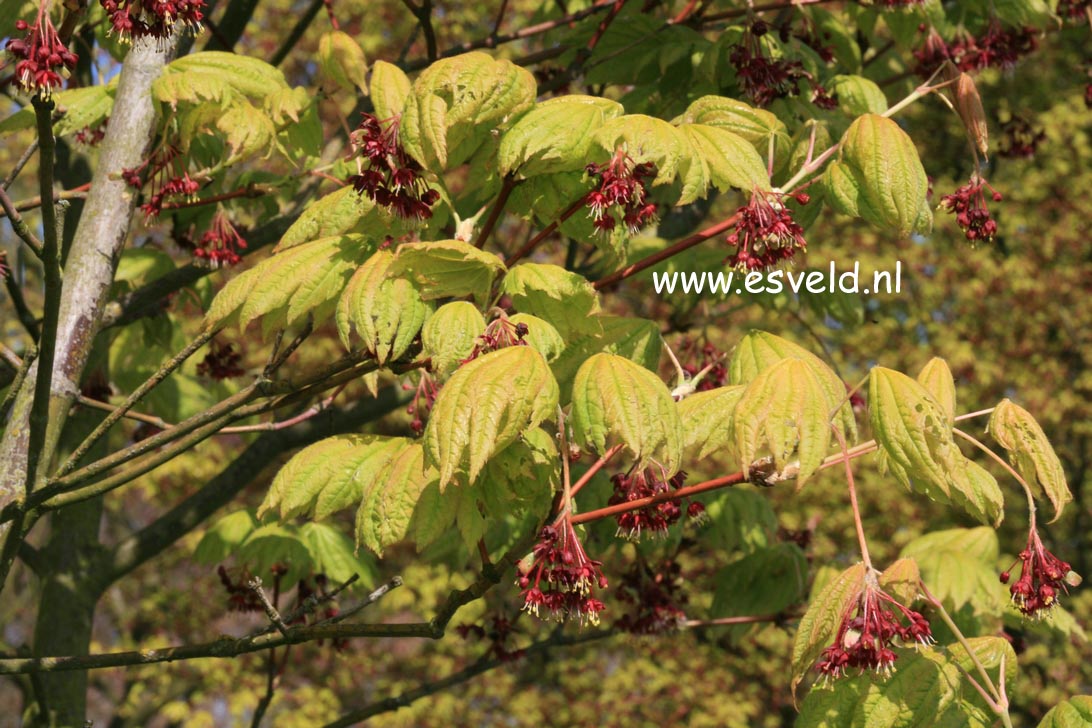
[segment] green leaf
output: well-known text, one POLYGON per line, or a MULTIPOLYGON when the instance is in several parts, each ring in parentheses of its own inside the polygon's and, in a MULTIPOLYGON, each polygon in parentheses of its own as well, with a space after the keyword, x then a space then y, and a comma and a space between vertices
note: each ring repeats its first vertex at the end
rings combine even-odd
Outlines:
POLYGON ((732 419, 731 415, 746 388, 742 385, 731 385, 710 390, 693 393, 678 403, 678 410, 683 429, 683 447, 689 452, 696 452, 695 460, 701 460, 714 453, 733 454, 726 462, 736 463, 735 455, 732 450, 731 427, 732 419))
POLYGON ((640 163, 650 162, 656 165, 657 175, 652 185, 669 183, 674 180, 682 165, 689 162, 689 150, 686 140, 679 129, 660 119, 640 114, 632 114, 611 119, 594 132, 592 140, 610 156, 619 148, 623 148, 634 161, 640 163))
POLYGON ((856 119, 843 136, 837 160, 830 164, 824 177, 824 186, 835 209, 845 214, 861 218, 878 227, 906 236, 914 232, 928 232, 932 223, 932 213, 927 201, 928 181, 913 141, 894 121, 875 114, 865 114, 856 119))
POLYGON ((407 75, 398 67, 385 61, 377 60, 372 69, 369 90, 370 97, 378 118, 385 119, 396 117, 402 113, 406 104, 406 100, 412 89, 412 84, 407 75))
POLYGON ((537 350, 543 355, 547 362, 553 362, 562 354, 565 348, 565 342, 556 328, 546 321, 530 314, 519 313, 509 317, 509 321, 514 325, 524 324, 528 327, 528 333, 523 340, 529 345, 537 350))
MULTIPOLYGON (((58 91, 51 95, 58 111, 65 113, 54 123, 54 133, 58 136, 66 136, 87 127, 96 127, 110 115, 116 90, 116 81, 108 84, 83 87, 58 91)), ((29 104, 0 122, 0 136, 22 130, 34 128, 36 123, 35 111, 29 104)))
POLYGON ((852 407, 848 401, 846 385, 823 360, 793 342, 762 331, 752 330, 738 343, 729 366, 729 380, 731 384, 746 384, 753 380, 760 372, 787 358, 797 358, 809 363, 819 376, 833 411, 835 407, 839 407, 839 416, 834 423, 842 428, 848 442, 854 441, 857 436, 856 421, 852 407))
POLYGON ((836 95, 840 109, 851 117, 856 117, 866 114, 883 114, 888 108, 887 100, 882 90, 875 82, 861 76, 851 75, 838 75, 831 80, 829 90, 836 95))
POLYGON ((990 418, 988 430, 995 441, 1008 452, 1010 460, 1026 481, 1038 494, 1045 495, 1054 508, 1054 521, 1060 517, 1066 504, 1073 499, 1060 460, 1039 424, 1029 412, 1005 398, 996 407, 990 418))
POLYGON ((768 500, 759 493, 752 490, 733 488, 724 490, 706 503, 706 513, 710 520, 709 530, 712 534, 712 541, 718 549, 726 553, 740 552, 749 553, 775 543, 778 527, 777 518, 768 500))
POLYGON ((1038 725, 1038 728, 1085 728, 1092 724, 1092 696, 1082 696, 1072 697, 1055 706, 1046 714, 1038 725))
POLYGON ((399 236, 413 229, 414 223, 391 213, 386 208, 377 205, 367 196, 360 196, 348 185, 320 198, 309 205, 285 233, 274 249, 275 253, 324 237, 350 233, 363 234, 370 239, 380 240, 382 236, 376 235, 376 231, 382 231, 382 235, 399 236))
POLYGON ((791 141, 785 124, 771 112, 753 107, 739 100, 717 96, 703 96, 690 104, 685 113, 676 121, 681 123, 709 125, 729 131, 747 140, 764 159, 769 153, 769 142, 771 135, 775 141, 775 157, 779 160, 788 159, 791 141))
POLYGON ((330 437, 303 449, 289 460, 276 475, 265 498, 258 511, 259 518, 272 509, 277 509, 281 520, 302 516, 321 520, 338 511, 357 505, 366 483, 371 482, 408 443, 407 439, 354 434, 330 437))
POLYGON ((956 393, 954 379, 946 361, 938 357, 934 357, 925 365, 916 379, 932 396, 947 416, 948 422, 950 426, 954 425, 954 421, 956 405, 956 393))
POLYGON ((400 278, 388 278, 388 272, 394 260, 394 254, 387 250, 379 250, 354 273, 337 306, 336 317, 338 332, 345 347, 351 350, 351 332, 362 340, 365 350, 374 355, 379 364, 399 359, 409 348, 421 330, 428 313, 428 307, 421 299, 419 292, 410 282, 400 278))
POLYGON ((784 472, 790 463, 790 457, 796 452, 798 460, 797 488, 801 488, 820 465, 830 449, 832 404, 818 375, 810 363, 798 358, 787 358, 762 371, 747 385, 732 413, 730 430, 731 440, 740 459, 744 475, 748 477, 760 451, 768 451, 778 472, 784 472))
POLYGON ((912 541, 901 550, 900 557, 914 559, 918 565, 924 582, 935 596, 953 610, 957 610, 971 602, 978 613, 999 614, 1004 590, 1000 585, 995 565, 999 555, 998 541, 995 531, 987 526, 970 529, 952 529, 932 532, 912 541))
POLYGON ((526 509, 541 513, 548 509, 554 493, 560 486, 560 472, 558 451, 555 439, 541 427, 526 431, 523 436, 491 458, 483 470, 477 484, 481 486, 482 495, 491 516, 501 517, 513 510, 519 512, 526 509))
POLYGON ((901 558, 892 563, 879 577, 879 584, 882 589, 902 604, 908 606, 919 598, 921 591, 921 576, 917 562, 911 558, 901 558))
POLYGON ((553 415, 558 402, 558 386, 540 352, 528 346, 515 346, 488 353, 460 367, 442 388, 434 404, 424 435, 429 462, 438 468, 441 489, 454 480, 457 474, 465 474, 467 483, 474 480, 490 457, 516 440, 520 435, 553 415))
POLYGON ((365 77, 368 70, 365 55, 359 44, 348 34, 339 30, 325 32, 319 39, 317 58, 322 74, 343 90, 351 91, 356 87, 366 92, 365 77))
POLYGON ((334 584, 344 583, 355 575, 360 576, 364 584, 373 584, 379 579, 374 565, 355 554, 352 541, 340 531, 326 524, 306 523, 299 527, 300 538, 309 551, 314 570, 325 575, 334 584))
POLYGON ((316 323, 320 323, 332 314, 340 296, 354 270, 371 253, 372 246, 359 236, 343 235, 320 239, 271 256, 231 281, 217 296, 205 318, 205 327, 237 323, 241 330, 258 317, 267 317, 265 329, 289 325, 308 315, 313 316, 316 323))
POLYGON ((492 131, 531 105, 537 93, 535 80, 530 72, 506 60, 496 60, 483 52, 472 52, 436 61, 418 76, 401 116, 401 140, 406 151, 429 169, 446 169, 462 164, 489 138, 492 131))
POLYGON ((251 573, 266 579, 275 564, 288 569, 282 576, 282 584, 292 584, 307 576, 313 566, 310 552, 294 528, 270 523, 253 531, 235 553, 236 560, 251 573))
POLYGON ((573 94, 550 99, 536 105, 522 116, 501 138, 497 161, 500 173, 506 176, 516 171, 524 178, 540 175, 582 170, 586 165, 594 133, 608 121, 625 113, 623 107, 615 101, 596 97, 573 94))
POLYGON ((598 325, 593 317, 599 312, 598 296, 592 284, 584 277, 556 265, 532 263, 524 263, 514 267, 507 272, 501 284, 500 292, 510 297, 516 310, 537 316, 552 324, 563 335, 568 336, 575 331, 598 331, 598 325))
POLYGON ((681 424, 676 406, 666 386, 657 375, 626 358, 613 354, 600 353, 589 358, 577 371, 572 390, 572 409, 571 418, 574 442, 601 455, 616 444, 623 444, 638 461, 636 468, 646 467, 650 461, 656 462, 671 474, 679 469, 682 455, 681 424))
POLYGON ((801 620, 795 637, 792 654, 791 687, 794 697, 797 687, 824 649, 832 642, 840 622, 855 606, 863 589, 866 571, 863 563, 858 563, 842 572, 828 583, 810 602, 807 610, 801 620))
POLYGON ((358 547, 364 545, 381 557, 385 548, 407 538, 414 511, 422 492, 437 478, 435 470, 425 465, 424 449, 418 441, 406 441, 403 447, 376 473, 376 477, 365 484, 360 505, 356 515, 356 539, 358 547))
POLYGON ((905 487, 945 503, 950 492, 952 481, 965 460, 953 441, 952 430, 944 409, 923 386, 900 372, 876 366, 870 371, 869 388, 869 405, 872 428, 883 462, 905 487))
POLYGON ((194 552, 194 558, 198 563, 208 565, 219 564, 228 558, 260 524, 250 510, 239 510, 222 517, 206 531, 194 552))
POLYGON ((413 515, 412 528, 417 551, 420 552, 446 534, 455 522, 456 516, 456 503, 451 494, 442 492, 438 480, 433 480, 421 492, 413 515))
POLYGON ((232 103, 216 120, 216 126, 230 153, 229 157, 223 161, 224 166, 252 156, 263 154, 267 155, 271 151, 276 132, 272 122, 264 110, 259 110, 249 103, 232 103))
POLYGON ((796 544, 779 543, 767 548, 761 548, 721 569, 714 577, 716 588, 710 613, 714 618, 747 615, 759 616, 779 614, 800 600, 806 592, 807 563, 803 553, 796 544))
POLYGON ((424 300, 472 295, 481 306, 487 303, 493 282, 497 275, 505 270, 504 264, 495 254, 482 251, 469 243, 457 240, 402 244, 399 248, 387 275, 405 277, 416 284, 424 300))
POLYGON ((682 176, 685 182, 683 192, 678 204, 687 204, 704 195, 710 183, 723 192, 735 188, 750 192, 755 189, 770 190, 770 182, 765 164, 752 144, 739 135, 716 126, 697 124, 684 124, 679 127, 692 152, 687 157, 682 176))
POLYGON ((422 355, 430 357, 432 371, 442 376, 453 370, 472 353, 478 338, 485 330, 486 324, 481 312, 471 303, 464 301, 456 301, 440 306, 421 329, 422 355))
POLYGON ((252 99, 261 99, 273 92, 288 87, 283 74, 273 66, 259 59, 247 55, 216 51, 205 51, 186 55, 173 61, 164 68, 162 74, 153 84, 152 91, 155 99, 174 108, 181 102, 194 103, 201 101, 225 101, 236 93, 252 99))

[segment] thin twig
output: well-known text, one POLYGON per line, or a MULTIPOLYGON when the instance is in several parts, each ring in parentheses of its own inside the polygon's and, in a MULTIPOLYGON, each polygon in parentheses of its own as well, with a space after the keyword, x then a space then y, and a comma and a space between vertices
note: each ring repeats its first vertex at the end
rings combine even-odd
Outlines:
POLYGON ((19 214, 16 207, 4 189, 0 189, 0 209, 9 219, 15 233, 39 259, 43 259, 43 244, 33 233, 19 214))
POLYGON ((517 251, 505 260, 505 266, 510 267, 516 262, 532 252, 540 243, 550 235, 565 221, 585 204, 588 195, 582 195, 579 199, 570 204, 561 214, 558 218, 529 240, 517 251))
POLYGON ((312 0, 311 4, 300 18, 271 58, 270 63, 275 67, 280 66, 305 33, 323 6, 324 0, 312 0))
POLYGON ((34 139, 27 147, 21 156, 17 161, 12 170, 0 185, 3 190, 7 190, 16 179, 30 159, 38 149, 38 140, 34 139))
POLYGON ((360 603, 321 623, 324 624, 335 624, 343 621, 357 614, 367 607, 376 602, 391 591, 399 587, 403 586, 404 582, 400 576, 395 576, 387 582, 376 589, 372 592, 360 603))

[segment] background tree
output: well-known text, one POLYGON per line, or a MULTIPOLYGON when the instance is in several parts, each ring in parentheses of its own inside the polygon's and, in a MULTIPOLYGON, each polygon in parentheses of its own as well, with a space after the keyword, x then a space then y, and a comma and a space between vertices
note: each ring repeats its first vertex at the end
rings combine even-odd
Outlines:
POLYGON ((1089 108, 1088 3, 654 3, 306 3, 42 4, 4 0, 3 210, 5 215, 0 494, 4 700, 30 724, 348 724, 377 715, 376 724, 657 722, 722 725, 1080 724, 1091 712, 1083 623, 1089 598, 1072 588, 1088 564, 1086 326, 1089 108), (906 290, 888 295, 658 293, 652 276, 684 271, 825 271, 828 259, 869 272, 902 263, 906 290), (987 417, 996 458, 982 450, 987 417))

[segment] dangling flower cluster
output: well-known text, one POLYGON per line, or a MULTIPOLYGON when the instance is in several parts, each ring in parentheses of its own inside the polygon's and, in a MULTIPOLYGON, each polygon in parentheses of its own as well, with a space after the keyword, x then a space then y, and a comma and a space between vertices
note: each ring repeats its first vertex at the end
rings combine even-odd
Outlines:
POLYGON ((1004 135, 999 144, 999 154, 1004 157, 1029 159, 1033 158, 1040 143, 1046 140, 1046 134, 1044 130, 1035 128, 1028 120, 1020 116, 1015 116, 1001 126, 1001 130, 1004 135))
POLYGON ((1056 12, 1059 17, 1080 23, 1084 21, 1090 11, 1092 11, 1092 0, 1059 0, 1057 7, 1056 12))
POLYGON ((527 324, 523 323, 514 324, 501 309, 493 309, 498 314, 496 318, 487 325, 485 331, 477 338, 474 348, 466 359, 462 360, 463 365, 487 353, 514 346, 522 346, 528 343, 525 339, 529 332, 527 324))
POLYGON ((247 248, 247 243, 223 212, 218 210, 213 217, 210 227, 202 236, 194 251, 194 255, 201 261, 206 262, 213 269, 227 266, 232 266, 242 261, 239 251, 247 248))
POLYGON ((623 149, 618 148, 609 162, 602 164, 588 164, 586 171, 596 182, 596 188, 587 194, 585 203, 596 230, 605 233, 612 231, 620 220, 631 234, 635 234, 656 219, 657 205, 645 201, 649 181, 657 175, 657 167, 651 163, 635 163, 623 149))
POLYGON ((684 339, 680 347, 680 358, 687 356, 692 360, 688 363, 682 365, 683 370, 692 378, 702 371, 708 369, 696 386, 695 391, 706 391, 722 387, 727 383, 728 373, 725 355, 712 344, 707 342, 700 349, 696 341, 689 339, 684 339))
POLYGON ((997 231, 997 224, 991 217, 982 189, 987 187, 994 202, 1002 201, 1002 195, 993 188, 983 179, 976 176, 953 193, 943 197, 939 207, 948 212, 955 213, 957 222, 964 231, 967 240, 973 243, 992 241, 997 231))
POLYGON ((263 611, 263 606, 255 591, 249 588, 246 583, 251 579, 248 571, 242 571, 238 579, 234 580, 230 577, 227 568, 220 564, 217 570, 220 581, 228 594, 228 611, 245 612, 258 612, 263 611))
MULTIPOLYGON (((912 52, 917 62, 912 70, 922 78, 928 78, 948 60, 953 57, 948 45, 935 29, 929 27, 923 46, 912 52)), ((919 31, 925 31, 927 26, 923 24, 919 26, 919 31)))
POLYGON ((769 27, 763 20, 756 20, 746 28, 740 41, 729 54, 729 61, 735 67, 739 87, 757 106, 766 107, 776 99, 799 94, 798 80, 811 80, 811 75, 805 70, 800 62, 773 58, 766 56, 761 38, 768 33, 769 27))
MULTIPOLYGON (((617 515, 617 536, 637 542, 646 532, 658 537, 666 537, 669 528, 685 516, 700 520, 704 515, 704 504, 682 499, 670 499, 617 515)), ((655 496, 679 489, 685 484, 686 473, 681 471, 668 479, 661 468, 658 475, 654 466, 641 471, 615 474, 611 479, 615 489, 607 504, 617 505, 655 496)))
POLYGON ((49 2, 43 1, 39 6, 35 22, 32 26, 22 19, 15 21, 15 30, 25 33, 24 37, 10 39, 6 45, 6 49, 16 61, 14 76, 15 85, 30 94, 37 92, 48 99, 54 89, 61 86, 63 78, 74 69, 78 59, 77 55, 69 50, 61 40, 49 16, 49 2))
POLYGON ((490 620, 488 628, 475 624, 464 624, 457 626, 456 630, 463 639, 475 638, 488 640, 490 644, 489 654, 501 662, 509 662, 517 660, 525 655, 525 649, 509 649, 507 645, 508 640, 517 631, 511 620, 502 615, 493 615, 490 620))
POLYGON ((687 618, 682 607, 687 601, 687 596, 682 590, 683 579, 680 566, 676 561, 668 559, 655 570, 642 561, 634 562, 632 566, 622 577, 617 593, 617 599, 630 605, 632 610, 616 621, 614 626, 618 629, 635 634, 649 635, 675 631, 687 618))
POLYGON ((197 366, 197 374, 217 380, 229 379, 243 375, 246 371, 240 367, 241 354, 235 350, 234 345, 230 343, 223 345, 214 340, 210 342, 209 352, 197 366))
MULTIPOLYGON (((737 211, 738 219, 733 232, 727 236, 727 242, 738 250, 724 262, 738 269, 747 271, 771 269, 784 261, 791 260, 798 250, 806 251, 807 245, 802 228, 793 218, 791 212, 784 203, 784 195, 774 192, 767 192, 756 188, 748 204, 737 211)), ((800 204, 807 204, 810 199, 807 194, 801 192, 791 196, 800 204)))
POLYGON ((992 20, 982 35, 976 37, 965 34, 948 45, 934 30, 930 29, 924 44, 914 55, 918 62, 914 70, 922 77, 929 77, 948 59, 961 71, 969 72, 992 67, 1010 70, 1020 58, 1033 52, 1039 47, 1036 31, 1032 28, 1010 29, 1002 27, 996 20, 992 20))
POLYGON ((107 126, 109 121, 109 116, 97 125, 93 127, 88 126, 81 129, 76 132, 75 139, 77 143, 85 146, 92 147, 97 146, 104 138, 107 126))
POLYGON ((408 383, 403 385, 403 389, 407 391, 416 388, 414 399, 407 408, 407 413, 415 418, 411 421, 411 427, 416 435, 420 436, 423 432, 425 425, 424 418, 428 416, 438 395, 441 385, 437 384, 429 372, 422 371, 417 387, 408 383))
POLYGON ((835 59, 833 46, 829 44, 831 34, 817 28, 811 20, 802 16, 800 27, 794 29, 792 21, 784 22, 777 26, 779 37, 782 43, 788 43, 791 39, 795 38, 816 52, 820 59, 825 63, 832 63, 835 59))
POLYGON ((363 120, 351 137, 352 144, 367 164, 367 168, 348 179, 358 194, 366 195, 377 203, 392 210, 402 218, 424 220, 432 216, 431 208, 439 199, 439 192, 429 187, 423 176, 423 167, 404 151, 399 141, 399 130, 400 120, 398 116, 382 121, 372 114, 363 114, 363 120))
POLYGON ((144 186, 143 172, 147 171, 147 177, 151 183, 150 194, 140 208, 148 221, 155 219, 161 212, 165 203, 171 200, 195 201, 201 184, 191 178, 185 169, 180 151, 177 147, 168 144, 163 146, 139 167, 132 169, 122 169, 121 176, 130 187, 139 190, 144 186))
POLYGON ((180 24, 187 30, 195 32, 200 28, 203 18, 204 0, 101 0, 101 4, 109 18, 112 32, 116 32, 121 42, 128 42, 141 37, 150 37, 158 39, 166 39, 170 37, 176 24, 180 24))
POLYGON ((930 625, 921 614, 899 603, 873 583, 866 584, 856 604, 856 610, 850 608, 843 616, 832 645, 825 649, 815 667, 826 680, 846 675, 848 669, 872 670, 886 677, 892 673, 897 654, 891 649, 896 637, 905 643, 927 645, 933 642, 930 625))
MULTIPOLYGON (((1069 563, 1062 561, 1044 547, 1034 526, 1029 533, 1027 546, 1019 555, 1017 561, 1020 565, 1021 570, 1019 578, 1010 587, 1010 592, 1013 603, 1024 615, 1039 618, 1046 615, 1062 593, 1068 593, 1068 586, 1076 586, 1080 584, 1080 577, 1072 571, 1069 563)), ((1011 568, 1000 575, 1000 581, 1004 584, 1008 584, 1011 576, 1011 568)))
POLYGON ((581 624, 598 624, 605 604, 592 596, 595 588, 606 589, 608 583, 600 568, 602 562, 590 560, 584 550, 569 519, 565 517, 559 524, 544 526, 530 556, 531 564, 527 569, 521 564, 518 582, 524 602, 523 608, 537 616, 544 610, 553 618, 560 621, 575 617, 581 624))

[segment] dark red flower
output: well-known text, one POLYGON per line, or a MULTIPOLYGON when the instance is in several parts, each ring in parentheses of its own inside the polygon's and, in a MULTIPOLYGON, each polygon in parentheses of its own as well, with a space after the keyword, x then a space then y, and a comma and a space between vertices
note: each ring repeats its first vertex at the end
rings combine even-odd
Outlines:
POLYGON ((800 62, 767 56, 763 38, 770 29, 764 21, 757 20, 746 27, 740 41, 732 49, 729 55, 729 61, 735 67, 738 86, 757 106, 764 107, 779 98, 798 95, 800 91, 798 82, 802 80, 812 80, 812 76, 805 70, 800 62))
POLYGON ((623 149, 618 148, 610 161, 603 164, 588 164, 586 172, 596 183, 596 188, 587 194, 585 203, 597 231, 608 233, 620 222, 625 225, 630 234, 635 234, 656 220, 657 206, 646 201, 648 183, 658 174, 655 165, 651 163, 636 163, 623 149))
POLYGON ((109 119, 108 117, 94 127, 85 127, 77 131, 75 137, 76 143, 90 147, 95 146, 104 139, 106 129, 108 124, 109 119))
POLYGON ((574 617, 582 624, 598 624, 605 605, 592 596, 595 588, 606 589, 608 583, 600 568, 602 562, 589 560, 569 519, 565 517, 559 524, 544 527, 540 532, 539 541, 533 548, 530 566, 525 569, 521 566, 518 584, 523 589, 524 609, 538 616, 545 612, 559 622, 574 617))
MULTIPOLYGON (((737 211, 738 218, 733 231, 727 237, 727 242, 738 250, 724 262, 743 271, 771 269, 784 261, 791 260, 798 250, 806 250, 807 245, 802 228, 793 218, 791 212, 785 204, 783 194, 755 189, 748 204, 737 211)), ((807 204, 809 198, 805 193, 799 193, 793 197, 801 204, 807 204)))
POLYGON ((654 569, 642 561, 634 562, 630 569, 623 575, 617 593, 618 600, 630 605, 630 611, 615 622, 614 627, 627 632, 646 635, 659 634, 676 630, 687 619, 683 607, 688 598, 681 588, 684 582, 679 564, 673 560, 667 560, 654 569))
MULTIPOLYGON (((1044 547, 1034 526, 1029 532, 1027 546, 1019 555, 1016 563, 1020 564, 1020 576, 1010 587, 1011 598, 1015 606, 1026 616, 1042 617, 1056 604, 1059 596, 1063 593, 1068 593, 1068 586, 1077 586, 1081 579, 1072 571, 1069 563, 1062 561, 1044 547)), ((1011 568, 1001 574, 1001 583, 1009 583, 1011 568)))
POLYGON ((983 179, 975 176, 966 184, 951 194, 942 197, 941 208, 956 215, 957 224, 964 230, 967 240, 973 243, 992 241, 997 231, 997 224, 991 217, 983 192, 984 188, 989 190, 993 201, 1000 201, 1003 197, 983 179))
POLYGON ((849 669, 872 670, 886 677, 892 673, 897 656, 892 648, 896 638, 905 643, 931 644, 933 640, 929 623, 921 614, 899 603, 886 593, 874 581, 866 584, 856 603, 851 605, 843 615, 832 645, 825 649, 815 667, 827 679, 842 677, 849 669))
POLYGON ((245 370, 240 367, 241 354, 234 349, 234 345, 229 343, 222 345, 214 340, 210 344, 209 352, 197 366, 197 373, 201 376, 206 376, 216 380, 220 380, 237 377, 244 374, 245 370))
POLYGON ((1092 0, 1059 0, 1056 11, 1057 15, 1062 18, 1079 23, 1085 22, 1092 10, 1092 0))
POLYGON ((248 248, 245 240, 222 211, 217 211, 208 230, 204 233, 194 252, 195 256, 200 260, 208 263, 209 267, 216 268, 235 265, 242 260, 239 251, 248 248))
MULTIPOLYGON (((671 499, 617 515, 618 536, 631 540, 638 540, 646 534, 662 537, 666 536, 669 528, 680 520, 684 514, 683 506, 686 505, 685 515, 692 518, 701 518, 704 514, 704 505, 682 499, 671 499)), ((640 471, 616 474, 610 479, 614 485, 613 494, 608 501, 609 505, 617 505, 655 496, 681 488, 685 483, 686 473, 681 471, 670 478, 656 465, 640 471)))
POLYGON ((73 70, 78 59, 76 54, 70 51, 61 40, 49 16, 49 2, 43 2, 39 5, 35 21, 32 25, 21 19, 15 22, 15 29, 26 34, 21 38, 11 38, 6 45, 6 49, 15 60, 14 85, 28 93, 39 93, 46 98, 50 97, 53 90, 60 87, 64 77, 73 70))
POLYGON ((714 389, 724 386, 728 379, 728 371, 725 354, 708 342, 699 347, 697 341, 687 338, 680 343, 679 358, 683 360, 690 360, 681 366, 691 379, 701 371, 709 369, 695 387, 695 391, 705 391, 714 389))
POLYGON ((201 184, 189 176, 180 150, 172 144, 164 144, 137 168, 122 170, 120 174, 125 183, 135 189, 141 189, 147 180, 150 184, 149 193, 141 207, 147 222, 157 218, 166 203, 174 201, 195 202, 201 184))
POLYGON ((108 16, 112 32, 117 33, 121 42, 129 42, 138 37, 151 37, 159 39, 168 39, 174 31, 176 24, 190 31, 196 32, 202 24, 205 5, 204 0, 100 0, 102 5, 108 16))
POLYGON ((514 324, 502 311, 498 316, 486 326, 485 331, 478 337, 474 348, 468 357, 460 362, 464 364, 490 352, 509 347, 527 345, 525 338, 530 331, 525 323, 514 324))
MULTIPOLYGON (((413 417, 411 427, 416 435, 420 436, 424 432, 425 423, 424 419, 431 411, 441 386, 437 383, 429 372, 422 371, 417 385, 413 401, 407 408, 407 413, 413 417)), ((414 389, 413 384, 406 384, 402 386, 404 390, 414 389)))
POLYGON ((406 153, 399 142, 399 130, 400 120, 397 116, 381 121, 372 114, 364 114, 361 122, 350 138, 361 159, 366 166, 348 180, 359 195, 366 195, 379 204, 390 209, 403 218, 423 220, 432 217, 431 207, 439 200, 439 192, 430 188, 423 176, 424 171, 420 164, 406 153))
POLYGON ((1033 127, 1030 121, 1020 116, 1015 116, 1000 126, 1003 136, 999 143, 999 154, 1004 157, 1029 159, 1033 158, 1040 143, 1046 140, 1046 134, 1043 129, 1033 127))

